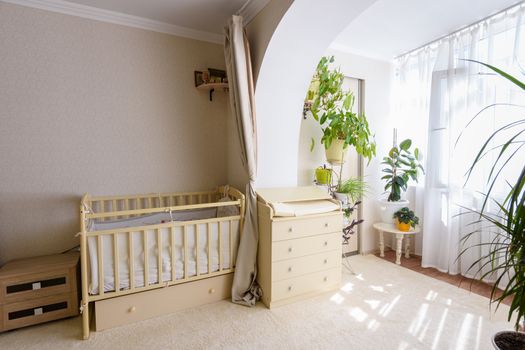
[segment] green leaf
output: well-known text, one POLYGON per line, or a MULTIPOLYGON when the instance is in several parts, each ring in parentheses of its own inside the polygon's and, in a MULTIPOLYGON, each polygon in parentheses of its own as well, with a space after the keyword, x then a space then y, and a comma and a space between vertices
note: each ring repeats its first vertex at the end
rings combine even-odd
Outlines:
POLYGON ((412 143, 413 142, 409 139, 405 139, 407 140, 402 141, 399 146, 402 150, 407 151, 410 147, 412 143))
POLYGON ((315 145, 315 141, 313 137, 311 138, 310 151, 311 152, 313 152, 315 145))

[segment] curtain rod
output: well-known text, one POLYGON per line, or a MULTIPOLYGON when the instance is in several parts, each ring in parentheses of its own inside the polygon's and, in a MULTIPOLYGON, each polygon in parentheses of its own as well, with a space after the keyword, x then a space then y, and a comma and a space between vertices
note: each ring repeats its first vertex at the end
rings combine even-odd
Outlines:
POLYGON ((429 46, 446 38, 454 35, 468 28, 488 20, 499 15, 515 8, 518 8, 525 4, 525 0, 501 10, 494 14, 492 14, 477 21, 468 25, 462 27, 456 30, 451 33, 444 35, 438 38, 420 46, 414 49, 409 50, 404 53, 394 57, 394 60, 404 56, 408 55, 425 47, 429 46))

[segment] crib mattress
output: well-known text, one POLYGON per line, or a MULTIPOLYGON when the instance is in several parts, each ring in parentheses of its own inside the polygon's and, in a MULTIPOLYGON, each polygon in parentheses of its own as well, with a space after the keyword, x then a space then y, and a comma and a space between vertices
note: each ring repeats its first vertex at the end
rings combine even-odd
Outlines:
MULTIPOLYGON (((158 263, 159 245, 161 249, 161 256, 162 282, 172 281, 172 268, 171 259, 173 248, 175 255, 175 279, 180 279, 197 275, 197 250, 198 252, 198 274, 208 274, 208 238, 209 236, 210 266, 211 273, 219 270, 219 255, 221 268, 231 268, 230 253, 230 243, 237 247, 239 236, 239 221, 232 221, 231 230, 232 243, 230 240, 230 223, 226 221, 195 224, 186 225, 185 235, 182 227, 173 227, 175 241, 172 248, 171 243, 171 227, 160 228, 160 243, 155 229, 145 230, 147 246, 149 271, 148 276, 149 284, 158 283, 158 263), (221 235, 220 252, 219 249, 219 224, 221 235), (207 232, 209 226, 209 235, 207 232)), ((145 260, 144 233, 131 231, 131 235, 127 233, 118 233, 117 237, 119 269, 119 286, 115 286, 113 235, 103 235, 101 250, 105 292, 130 288, 130 270, 129 241, 131 236, 133 249, 132 253, 134 265, 134 286, 139 287, 144 286, 144 265, 145 260)), ((136 218, 107 222, 91 222, 88 227, 89 231, 112 230, 112 229, 156 224, 171 220, 178 221, 194 220, 215 217, 215 208, 213 212, 201 210, 197 213, 184 213, 185 217, 171 216, 167 213, 162 213, 136 218)), ((99 293, 98 257, 99 251, 97 239, 93 237, 88 237, 88 246, 90 274, 89 292, 94 295, 99 293)))

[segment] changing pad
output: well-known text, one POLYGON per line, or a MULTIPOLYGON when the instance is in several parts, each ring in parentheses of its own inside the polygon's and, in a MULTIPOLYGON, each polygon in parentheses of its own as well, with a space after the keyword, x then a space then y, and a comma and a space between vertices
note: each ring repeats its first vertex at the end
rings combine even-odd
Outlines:
POLYGON ((325 213, 340 210, 340 205, 337 204, 329 200, 313 200, 311 201, 285 202, 274 202, 270 204, 274 211, 274 216, 286 217, 293 216, 303 216, 308 215, 325 213))

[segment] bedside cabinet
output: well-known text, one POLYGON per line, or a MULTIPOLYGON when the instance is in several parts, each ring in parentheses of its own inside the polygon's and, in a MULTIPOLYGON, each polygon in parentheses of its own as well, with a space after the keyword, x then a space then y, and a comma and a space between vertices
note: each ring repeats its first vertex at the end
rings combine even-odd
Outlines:
POLYGON ((77 268, 79 257, 77 252, 62 254, 52 255, 33 258, 16 260, 5 264, 0 270, 0 331, 4 331, 36 324, 58 319, 77 315, 79 311, 78 304, 77 268))
POLYGON ((341 282, 342 242, 342 232, 343 214, 339 203, 334 201, 326 192, 314 187, 299 187, 279 189, 257 189, 258 198, 259 247, 258 256, 258 271, 257 280, 263 291, 262 300, 267 307, 271 308, 307 298, 323 292, 338 288, 341 282), (275 208, 282 208, 282 204, 303 212, 296 216, 279 216, 275 208), (315 213, 315 205, 309 208, 308 204, 314 201, 322 206, 324 202, 329 205, 327 211, 315 213), (304 214, 311 210, 312 214, 304 214))

